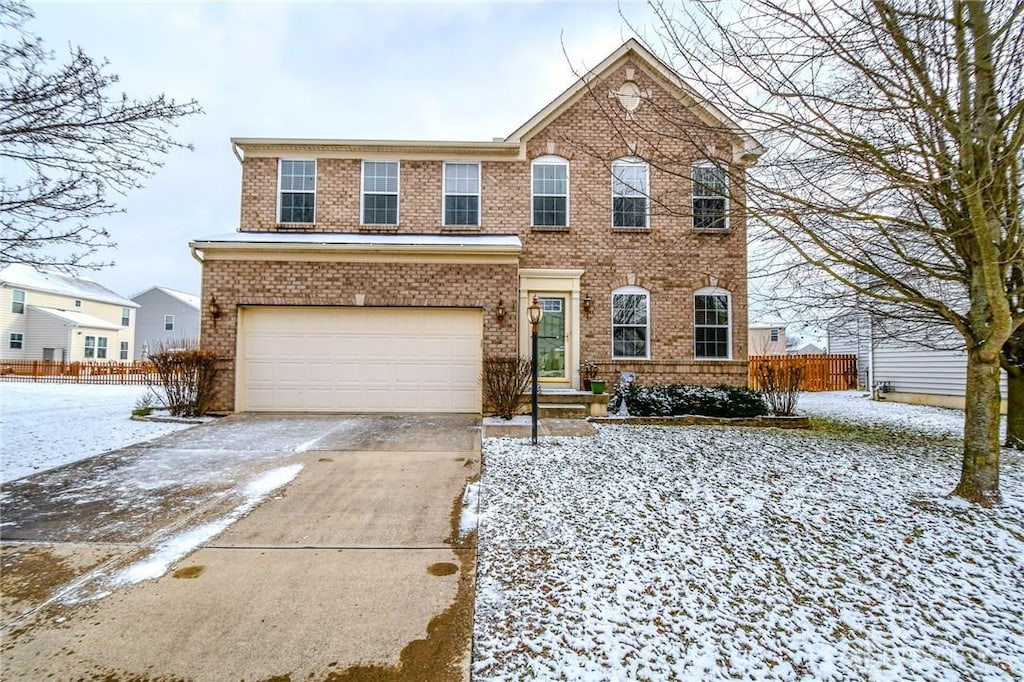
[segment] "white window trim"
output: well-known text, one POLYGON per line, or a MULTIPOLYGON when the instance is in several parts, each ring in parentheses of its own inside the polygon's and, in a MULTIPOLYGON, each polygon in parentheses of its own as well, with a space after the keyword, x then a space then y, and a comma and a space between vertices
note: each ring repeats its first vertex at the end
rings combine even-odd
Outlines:
POLYGON ((611 202, 610 221, 613 229, 622 230, 650 230, 651 196, 652 196, 650 166, 647 162, 637 157, 624 157, 611 162, 611 202), (621 165, 635 167, 641 167, 645 169, 647 189, 642 195, 645 199, 645 223, 643 227, 633 226, 615 226, 615 217, 614 200, 618 196, 615 192, 616 175, 615 170, 615 165, 621 165))
POLYGON ((729 173, 727 167, 724 167, 722 163, 706 159, 694 163, 691 167, 691 229, 700 232, 710 232, 717 233, 729 231, 731 227, 730 220, 729 182, 729 173), (698 228, 693 225, 696 218, 694 207, 697 198, 720 198, 724 199, 724 213, 725 223, 723 228, 698 228), (693 179, 695 168, 715 168, 725 171, 726 192, 724 196, 714 195, 697 195, 695 191, 697 183, 693 179))
POLYGON ((108 359, 108 355, 109 345, 107 337, 97 337, 96 342, 96 359, 108 359))
POLYGON ((24 315, 26 308, 26 293, 24 290, 12 289, 11 313, 13 314, 24 315), (16 304, 20 304, 21 310, 15 312, 14 308, 16 304), (16 299, 18 294, 22 295, 20 301, 16 299))
MULTIPOLYGON (((401 221, 401 201, 400 197, 401 183, 401 164, 400 160, 392 159, 364 159, 361 163, 360 190, 360 200, 359 215, 360 225, 374 227, 378 226, 393 227, 399 226, 401 221), (374 163, 392 163, 396 164, 396 190, 394 194, 396 198, 396 223, 365 223, 365 197, 368 192, 365 190, 366 166, 367 162, 374 163)), ((387 192, 370 192, 373 194, 388 195, 393 193, 387 192)))
POLYGON ((131 322, 131 315, 130 313, 131 309, 126 307, 122 307, 121 326, 126 327, 130 326, 131 322), (126 318, 129 321, 125 322, 126 318))
POLYGON ((164 331, 173 331, 175 322, 175 315, 164 315, 164 331), (170 323, 171 327, 167 327, 168 323, 170 323))
POLYGON ((24 350, 24 333, 18 332, 9 332, 8 347, 11 350, 24 350), (13 344, 17 343, 19 344, 16 348, 13 344))
POLYGON ((96 359, 96 336, 87 335, 84 337, 83 356, 86 359, 96 359), (92 353, 90 356, 90 349, 92 353), (90 345, 90 339, 92 342, 90 345))
POLYGON ((318 204, 316 197, 318 193, 318 161, 316 158, 302 157, 282 157, 278 159, 278 176, 276 205, 276 223, 286 225, 308 225, 316 223, 318 204), (283 190, 281 185, 282 175, 282 166, 284 161, 310 161, 314 164, 313 173, 313 191, 303 191, 314 195, 314 202, 313 221, 309 223, 302 223, 290 222, 286 223, 282 221, 282 202, 281 202, 283 190))
POLYGON ((611 357, 615 360, 650 360, 652 340, 651 335, 651 295, 649 290, 636 286, 625 286, 616 289, 611 292, 611 314, 610 318, 611 326, 611 357), (646 353, 643 357, 637 356, 620 356, 615 354, 615 337, 614 333, 616 328, 615 315, 614 298, 616 294, 644 294, 646 303, 646 353))
POLYGON ((443 227, 459 228, 478 227, 482 225, 483 202, 482 199, 482 163, 479 161, 467 160, 463 161, 443 161, 441 183, 442 196, 441 209, 441 223, 443 227), (450 195, 453 196, 478 196, 477 222, 474 224, 455 224, 449 225, 446 221, 446 197, 450 195), (476 165, 477 169, 477 184, 478 190, 476 194, 464 193, 448 193, 445 189, 447 169, 448 165, 476 165))
POLYGON ((129 346, 129 342, 125 341, 121 341, 119 345, 119 360, 128 360, 130 350, 129 346))
MULTIPOLYGON (((734 320, 732 306, 732 296, 730 292, 719 287, 706 287, 692 292, 691 305, 693 313, 693 353, 696 361, 716 362, 729 361, 733 359, 733 336, 732 331, 734 320), (722 295, 726 296, 728 320, 726 328, 727 357, 705 357, 697 355, 696 320, 696 302, 695 298, 700 295, 722 295)), ((718 325, 699 325, 703 327, 709 327, 718 328, 718 325)))
POLYGON ((570 176, 571 170, 569 160, 556 155, 545 155, 534 159, 531 163, 530 172, 530 207, 531 227, 535 227, 556 229, 570 226, 570 192, 571 180, 570 176), (565 213, 566 220, 564 225, 536 225, 534 221, 535 213, 534 201, 537 196, 548 197, 558 197, 563 195, 555 194, 537 194, 534 189, 534 178, 533 171, 535 165, 564 165, 566 170, 566 191, 564 195, 566 205, 565 213))

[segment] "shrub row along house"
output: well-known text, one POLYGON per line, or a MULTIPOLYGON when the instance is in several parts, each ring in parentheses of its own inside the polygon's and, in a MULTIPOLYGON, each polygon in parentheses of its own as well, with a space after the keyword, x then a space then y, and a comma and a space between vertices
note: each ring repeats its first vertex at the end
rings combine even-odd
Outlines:
POLYGON ((227 358, 218 373, 215 410, 479 412, 482 356, 530 354, 527 308, 536 295, 545 313, 539 335, 539 371, 545 387, 578 387, 580 361, 597 361, 606 380, 631 370, 645 381, 746 384, 746 235, 743 208, 728 187, 762 151, 755 141, 703 102, 679 77, 638 43, 631 39, 507 138, 489 142, 278 139, 232 139, 242 169, 241 222, 238 232, 192 241, 193 254, 202 263, 203 345, 227 358), (659 130, 668 109, 686 125, 659 130))
POLYGON ((128 299, 90 279, 59 272, 37 269, 25 264, 12 264, 0 271, 0 360, 15 361, 92 362, 129 362, 144 358, 146 349, 198 338, 198 302, 197 297, 161 287, 154 287, 132 299, 128 299))

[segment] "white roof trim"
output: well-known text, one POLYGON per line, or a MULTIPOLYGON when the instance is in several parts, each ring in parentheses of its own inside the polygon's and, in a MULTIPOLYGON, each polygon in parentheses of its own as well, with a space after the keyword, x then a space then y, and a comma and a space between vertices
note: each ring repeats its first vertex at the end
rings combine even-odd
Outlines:
POLYGON ((117 331, 123 328, 123 327, 84 313, 63 310, 32 305, 26 307, 31 311, 39 312, 58 319, 75 327, 109 330, 117 331))
POLYGON ((522 242, 517 235, 414 234, 338 233, 306 232, 302 233, 259 232, 236 232, 190 241, 191 248, 200 250, 231 249, 306 250, 382 251, 519 253, 522 249, 522 242))

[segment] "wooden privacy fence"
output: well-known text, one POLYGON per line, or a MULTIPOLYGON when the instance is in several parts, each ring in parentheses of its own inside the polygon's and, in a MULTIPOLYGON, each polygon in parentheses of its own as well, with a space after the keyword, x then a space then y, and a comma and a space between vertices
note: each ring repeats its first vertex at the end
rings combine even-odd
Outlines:
POLYGON ((857 355, 846 355, 822 354, 820 355, 766 355, 749 357, 748 382, 752 388, 761 389, 760 374, 761 368, 767 366, 784 371, 794 367, 801 369, 801 391, 813 392, 855 389, 857 385, 857 355))
POLYGON ((152 364, 143 362, 137 363, 103 362, 99 361, 85 362, 33 361, 14 361, 0 360, 0 381, 25 381, 47 383, 112 384, 146 384, 157 378, 152 364))

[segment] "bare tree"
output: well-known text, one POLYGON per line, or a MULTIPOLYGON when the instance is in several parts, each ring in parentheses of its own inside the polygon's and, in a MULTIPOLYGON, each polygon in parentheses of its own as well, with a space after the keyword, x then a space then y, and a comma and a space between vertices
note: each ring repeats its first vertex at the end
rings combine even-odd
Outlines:
MULTIPOLYGON (((694 160, 666 157, 652 141, 673 134, 704 145, 704 155, 728 171, 728 187, 720 189, 734 210, 746 210, 755 235, 771 247, 796 296, 814 282, 816 300, 838 302, 853 296, 923 323, 941 320, 960 335, 968 356, 962 471, 954 494, 984 505, 999 503, 999 376, 1001 348, 1022 324, 1021 285, 1010 275, 1022 262, 1021 213, 1021 168, 1024 163, 1024 82, 1018 60, 1024 52, 1024 3, 993 0, 824 0, 820 1, 742 0, 737 3, 678 3, 650 0, 658 24, 646 43, 707 98, 698 105, 726 116, 696 120, 686 107, 657 109, 655 99, 645 100, 647 116, 617 117, 608 104, 612 85, 590 81, 589 88, 631 147, 662 172, 680 174, 691 189, 705 180, 689 175, 694 160), (706 143, 732 131, 731 118, 768 148, 756 166, 748 171, 738 155, 725 156, 719 145, 706 143)), ((698 202, 652 196, 651 203, 660 211, 691 217, 700 209, 698 202)))
POLYGON ((24 27, 34 13, 19 0, 0 0, 0 28, 4 36, 0 45, 0 161, 4 168, 0 181, 0 263, 22 263, 68 267, 99 267, 101 263, 88 261, 100 249, 114 245, 107 231, 90 220, 121 211, 109 193, 122 194, 139 187, 162 164, 156 157, 176 148, 192 148, 173 139, 167 131, 179 118, 202 112, 195 100, 180 104, 163 96, 138 101, 112 92, 118 76, 103 72, 107 62, 97 62, 77 47, 71 48, 67 63, 56 63, 53 53, 46 50, 41 39, 29 33, 24 27))

